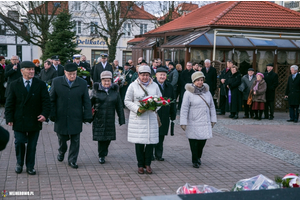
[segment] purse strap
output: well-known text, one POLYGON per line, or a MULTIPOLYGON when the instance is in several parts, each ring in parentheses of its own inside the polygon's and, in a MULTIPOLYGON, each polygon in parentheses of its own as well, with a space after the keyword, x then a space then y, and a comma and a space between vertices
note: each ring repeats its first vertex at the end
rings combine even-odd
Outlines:
POLYGON ((140 83, 138 83, 140 87, 141 87, 147 97, 148 95, 149 97, 148 93, 140 83))
POLYGON ((204 98, 200 95, 198 95, 206 104, 210 110, 210 107, 204 98))

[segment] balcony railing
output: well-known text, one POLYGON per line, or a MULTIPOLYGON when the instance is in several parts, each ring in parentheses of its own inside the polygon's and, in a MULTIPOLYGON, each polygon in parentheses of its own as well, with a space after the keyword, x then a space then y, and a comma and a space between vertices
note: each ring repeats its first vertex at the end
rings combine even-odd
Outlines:
POLYGON ((299 7, 299 1, 295 2, 297 1, 292 1, 288 3, 283 4, 286 6, 284 7, 291 8, 295 8, 299 7))

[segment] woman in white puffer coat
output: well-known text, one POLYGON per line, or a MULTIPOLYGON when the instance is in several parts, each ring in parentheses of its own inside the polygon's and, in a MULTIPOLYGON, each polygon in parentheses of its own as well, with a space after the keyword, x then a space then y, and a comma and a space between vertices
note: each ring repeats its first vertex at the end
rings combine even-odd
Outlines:
POLYGON ((186 84, 185 87, 186 91, 183 98, 180 115, 180 124, 183 130, 185 130, 187 138, 189 139, 190 147, 192 155, 192 159, 193 167, 198 168, 201 163, 201 158, 204 147, 207 139, 212 138, 212 129, 217 121, 215 108, 212 96, 209 91, 209 87, 204 81, 205 75, 199 71, 192 74, 192 78, 193 84, 186 84))
POLYGON ((144 174, 144 168, 146 168, 146 173, 151 174, 152 170, 150 166, 153 154, 153 145, 158 143, 159 139, 159 129, 158 124, 157 115, 154 111, 150 111, 140 110, 139 107, 140 103, 139 102, 143 97, 150 96, 156 96, 160 97, 162 95, 158 86, 150 77, 151 71, 149 66, 139 66, 138 78, 134 82, 129 85, 125 98, 124 102, 126 106, 130 111, 129 121, 128 126, 128 142, 135 143, 135 147, 138 164, 138 174, 144 174), (137 116, 139 112, 141 115, 137 116))

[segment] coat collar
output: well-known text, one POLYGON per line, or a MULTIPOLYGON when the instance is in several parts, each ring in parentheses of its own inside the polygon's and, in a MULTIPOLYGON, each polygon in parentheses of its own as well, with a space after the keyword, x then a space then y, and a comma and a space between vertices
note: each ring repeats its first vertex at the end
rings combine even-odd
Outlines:
MULTIPOLYGON (((78 82, 79 77, 76 77, 76 78, 74 82, 71 87, 72 88, 80 86, 79 81, 78 82)), ((63 78, 62 85, 68 87, 69 89, 69 85, 66 80, 66 76, 64 74, 63 78)))
MULTIPOLYGON (((193 93, 195 92, 195 89, 191 83, 189 83, 185 85, 185 89, 190 92, 193 93)), ((209 85, 205 83, 202 84, 205 86, 206 92, 210 91, 209 90, 209 85)))
POLYGON ((33 96, 35 95, 35 91, 38 89, 39 85, 37 83, 38 80, 34 77, 32 80, 32 83, 29 91, 29 93, 25 87, 23 80, 23 77, 20 77, 18 80, 19 84, 21 84, 21 86, 19 88, 23 94, 26 94, 26 98, 24 102, 24 104, 33 96))

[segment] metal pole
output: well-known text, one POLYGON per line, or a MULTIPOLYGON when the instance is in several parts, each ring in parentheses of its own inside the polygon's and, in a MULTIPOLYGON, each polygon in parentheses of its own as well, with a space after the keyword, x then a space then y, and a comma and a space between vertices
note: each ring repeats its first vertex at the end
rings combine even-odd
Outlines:
POLYGON ((218 30, 214 29, 214 38, 213 51, 213 59, 211 60, 215 61, 216 47, 216 37, 217 31, 218 30))

